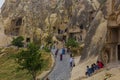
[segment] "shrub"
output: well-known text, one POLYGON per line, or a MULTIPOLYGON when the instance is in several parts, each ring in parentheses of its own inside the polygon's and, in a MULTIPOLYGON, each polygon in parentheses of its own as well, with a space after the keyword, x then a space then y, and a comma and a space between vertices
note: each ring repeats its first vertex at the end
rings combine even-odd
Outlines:
POLYGON ((50 49, 48 47, 44 47, 44 49, 46 52, 50 52, 50 49))
POLYGON ((74 48, 78 47, 78 42, 76 42, 76 40, 72 38, 69 38, 65 45, 68 47, 74 48))
POLYGON ((13 38, 12 45, 19 47, 23 47, 24 45, 23 40, 25 39, 21 36, 20 36, 16 38, 13 38))

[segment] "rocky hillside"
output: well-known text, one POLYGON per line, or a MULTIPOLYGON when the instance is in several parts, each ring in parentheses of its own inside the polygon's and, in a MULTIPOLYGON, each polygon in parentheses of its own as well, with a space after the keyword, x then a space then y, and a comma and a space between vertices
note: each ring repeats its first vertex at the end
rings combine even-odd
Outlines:
MULTIPOLYGON (((119 72, 119 68, 120 68, 118 63, 116 62, 119 62, 119 51, 118 45, 120 40, 117 38, 119 38, 119 32, 120 20, 119 22, 120 16, 119 18, 120 12, 120 1, 118 0, 102 0, 98 0, 100 5, 95 17, 91 24, 92 27, 89 28, 85 41, 85 45, 82 53, 80 62, 78 58, 76 66, 74 67, 72 71, 71 80, 95 80, 99 78, 99 80, 105 80, 103 79, 112 80, 119 80, 119 76, 118 78, 119 72), (102 72, 98 72, 94 74, 90 77, 86 78, 84 73, 86 72, 86 66, 90 66, 91 64, 96 62, 97 60, 101 60, 105 63, 105 67, 106 68, 100 71, 102 72), (106 48, 107 45, 107 47, 108 52, 107 53, 105 52, 106 48), (111 32, 117 32, 118 29, 118 33, 115 34, 111 32), (116 40, 118 40, 117 42, 113 42, 116 40), (108 78, 108 74, 113 76, 109 76, 108 78), (107 64, 109 64, 110 65, 106 65, 107 64), (116 72, 117 70, 118 72, 118 73, 116 72), (116 36, 117 34, 118 36, 116 36), (113 52, 112 50, 113 48, 113 52), (116 50, 117 48, 118 50, 116 50), (110 64, 108 63, 112 63, 110 64), (104 2, 101 2, 102 1, 104 2), (117 31, 114 31, 115 30, 117 31), (76 75, 77 74, 79 75, 76 75)), ((92 0, 94 1, 96 0, 92 0)))
MULTIPOLYGON (((13 36, 24 36, 26 42, 30 41, 30 42, 34 41, 35 42, 40 42, 42 37, 43 38, 44 38, 47 35, 57 36, 55 35, 58 34, 60 29, 64 32, 66 31, 67 36, 65 37, 69 38, 71 34, 73 35, 73 33, 68 32, 70 31, 69 28, 76 29, 80 28, 80 32, 76 35, 79 36, 80 36, 82 32, 81 29, 84 29, 87 33, 87 37, 86 35, 83 37, 86 37, 84 43, 85 41, 85 46, 83 50, 81 60, 83 60, 90 57, 91 56, 100 54, 105 42, 107 31, 107 19, 108 17, 111 13, 111 6, 108 4, 112 1, 100 0, 33 0, 35 1, 31 0, 27 1, 28 0, 6 0, 2 8, 1 12, 3 24, 5 29, 4 31, 6 35, 13 36), (109 8, 107 7, 108 5, 109 7, 109 8)), ((115 3, 115 10, 117 10, 119 6, 119 0, 115 3)), ((43 42, 44 40, 42 38, 42 40, 43 42)))
MULTIPOLYGON (((115 28, 119 26, 120 26, 120 0, 6 0, 3 6, 2 5, 0 20, 0 35, 1 37, 0 42, 0 46, 5 46, 9 44, 11 40, 8 36, 13 37, 19 36, 23 36, 25 40, 24 42, 29 42, 44 43, 45 41, 46 36, 50 36, 59 41, 65 41, 69 39, 67 38, 74 38, 79 42, 84 44, 85 45, 82 52, 81 56, 80 61, 86 61, 88 58, 88 62, 84 63, 84 65, 80 66, 82 65, 77 66, 73 69, 72 78, 73 79, 77 79, 78 77, 76 74, 74 77, 74 74, 79 73, 80 75, 80 71, 78 71, 79 67, 82 67, 81 70, 82 73, 85 72, 85 66, 89 63, 89 59, 92 62, 98 60, 96 59, 100 59, 105 58, 100 54, 105 52, 103 51, 106 46, 106 42, 108 37, 112 34, 112 30, 107 27, 112 26, 115 28), (96 60, 91 60, 91 58, 94 58, 94 56, 100 56, 97 58, 94 59, 96 60), (82 40, 80 39, 81 37, 82 35, 82 40)), ((110 55, 106 57, 112 56, 113 55, 108 54, 110 55)), ((115 29, 114 33, 118 29, 115 29)), ((108 49, 110 49, 111 50, 112 49, 108 47, 108 49)), ((108 61, 109 60, 105 61, 108 62, 108 61)), ((79 76, 82 77, 82 76, 83 75, 79 76)), ((104 59, 103 60, 105 63, 104 59)))
MULTIPOLYGON (((99 55, 100 54, 103 47, 104 46, 107 32, 107 21, 104 17, 105 15, 102 10, 105 4, 105 1, 100 3, 99 1, 99 7, 96 12, 95 18, 94 19, 91 23, 90 26, 91 26, 88 31, 85 41, 85 46, 83 50, 81 60, 83 60, 87 58, 90 58, 92 56, 99 55)), ((98 4, 96 2, 93 3, 98 4)))
MULTIPOLYGON (((2 19, 4 24, 5 32, 6 35, 15 36, 24 36, 25 40, 25 42, 30 41, 35 41, 39 42, 41 37, 43 37, 43 35, 49 35, 58 32, 59 29, 69 31, 69 28, 77 28, 75 27, 81 28, 87 30, 89 29, 91 21, 93 20, 96 13, 96 11, 98 8, 98 6, 91 2, 93 1, 85 0, 74 0, 76 1, 70 0, 33 0, 35 1, 31 0, 27 1, 28 0, 6 0, 1 10, 2 19), (64 28, 61 27, 66 27, 64 28)), ((69 34, 67 34, 68 36, 66 37, 69 37, 69 34)))
POLYGON ((101 55, 102 52, 103 54, 102 50, 104 50, 104 47, 106 44, 107 37, 111 35, 112 34, 108 34, 109 32, 108 30, 110 29, 107 27, 112 26, 119 26, 119 14, 120 16, 119 12, 119 8, 120 2, 119 0, 115 1, 111 0, 98 0, 98 1, 100 5, 98 9, 94 20, 92 21, 90 26, 91 26, 87 34, 85 42, 85 46, 83 50, 81 60, 83 60, 87 58, 90 58, 90 56, 101 55), (115 20, 118 23, 114 23, 115 20), (113 22, 111 20, 112 18, 113 22))
MULTIPOLYGON (((106 15, 107 17, 106 11, 105 4, 106 6, 105 0, 74 0, 76 1, 70 0, 33 0, 35 1, 31 0, 27 1, 28 0, 6 0, 2 8, 1 12, 2 18, 4 25, 5 30, 4 30, 6 35, 13 36, 24 36, 25 40, 25 42, 29 41, 32 42, 32 41, 36 42, 40 42, 42 37, 43 39, 45 36, 46 35, 50 35, 54 36, 54 35, 58 34, 59 29, 61 29, 67 31, 67 38, 69 38, 71 34, 69 29, 72 28, 74 28, 73 29, 77 27, 81 29, 81 28, 88 32, 87 35, 81 37, 86 40, 84 41, 85 45, 84 49, 82 53, 82 60, 87 58, 90 56, 99 54, 101 50, 104 45, 105 37, 106 34, 107 22, 105 19, 106 15), (87 36, 86 37, 86 38, 83 37, 87 36), (61 28, 64 27, 66 28, 61 28)), ((81 35, 81 31, 78 35, 79 36, 81 35)))

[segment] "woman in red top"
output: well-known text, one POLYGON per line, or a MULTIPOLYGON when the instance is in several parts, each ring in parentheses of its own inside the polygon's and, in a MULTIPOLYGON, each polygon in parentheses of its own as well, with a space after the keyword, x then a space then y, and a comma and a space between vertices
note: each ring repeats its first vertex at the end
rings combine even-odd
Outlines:
POLYGON ((97 64, 99 68, 103 68, 104 65, 103 64, 101 61, 97 61, 97 64))

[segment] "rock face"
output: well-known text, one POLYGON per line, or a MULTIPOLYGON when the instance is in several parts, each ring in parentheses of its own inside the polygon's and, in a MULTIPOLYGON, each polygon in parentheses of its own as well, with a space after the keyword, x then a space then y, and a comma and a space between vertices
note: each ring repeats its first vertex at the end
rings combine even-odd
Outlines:
POLYGON ((120 50, 119 43, 119 36, 120 34, 119 29, 120 23, 119 19, 120 13, 119 9, 120 7, 120 1, 118 0, 114 1, 116 0, 108 0, 104 1, 104 0, 102 2, 98 0, 99 1, 101 5, 99 7, 101 8, 99 8, 94 20, 93 21, 91 24, 91 26, 87 34, 85 41, 85 46, 82 53, 81 60, 87 59, 92 57, 91 56, 99 55, 101 60, 106 64, 112 62, 116 62, 120 60, 119 54, 120 54, 119 48, 120 50))
POLYGON ((3 47, 9 45, 12 39, 11 38, 11 37, 5 35, 4 32, 4 28, 1 16, 0 14, 0 47, 3 47))
MULTIPOLYGON (((97 11, 94 19, 91 23, 90 26, 91 26, 89 30, 88 31, 85 41, 85 46, 82 53, 81 60, 83 60, 91 57, 92 56, 99 55, 101 52, 103 45, 104 47, 106 37, 107 29, 107 20, 104 19, 104 15, 102 10, 101 12, 101 10, 105 4, 105 2, 101 3, 99 3, 100 5, 98 9, 97 7, 97 11)), ((95 3, 97 4, 96 1, 95 3)))
POLYGON ((5 28, 5 34, 15 36, 24 36, 26 42, 29 41, 31 42, 36 34, 37 33, 35 33, 37 29, 42 28, 43 28, 44 24, 44 19, 45 21, 46 16, 45 16, 47 13, 44 8, 45 8, 44 5, 45 7, 44 2, 45 4, 47 0, 33 0, 35 1, 31 0, 27 1, 28 0, 6 0, 2 8, 1 14, 2 14, 4 24, 5 28))
MULTIPOLYGON (((85 41, 85 46, 82 53, 81 58, 82 61, 85 61, 82 63, 77 65, 72 71, 71 80, 93 80, 99 78, 99 80, 103 80, 103 74, 98 76, 97 75, 102 73, 94 74, 92 77, 88 78, 84 78, 85 74, 83 74, 86 70, 86 66, 89 66, 95 62, 99 59, 103 61, 106 64, 113 62, 112 63, 111 67, 112 66, 117 62, 120 60, 120 28, 119 20, 120 10, 120 0, 97 0, 101 3, 104 1, 105 1, 101 6, 101 7, 98 11, 95 17, 95 18, 91 24, 91 26, 89 30, 88 31, 85 41), (95 55, 99 56, 99 58, 97 57, 96 59, 95 55), (74 75, 77 74, 79 75, 74 75)), ((119 79, 117 76, 116 77, 110 79, 110 80, 119 79)), ((117 75, 116 72, 114 73, 117 75)), ((104 73, 104 72, 105 71, 101 72, 104 73)))
MULTIPOLYGON (((103 15, 99 18, 97 15, 95 19, 96 19, 100 20, 100 21, 96 27, 93 25, 92 26, 89 30, 87 36, 86 35, 85 45, 81 58, 81 60, 85 60, 84 61, 84 63, 82 63, 76 66, 72 71, 72 76, 71 80, 95 80, 99 78, 99 80, 103 80, 106 73, 106 71, 103 71, 99 73, 93 75, 93 76, 89 78, 85 78, 82 76, 86 76, 82 73, 85 73, 86 69, 86 66, 90 65, 95 62, 98 58, 92 57, 99 54, 99 58, 101 60, 106 64, 111 63, 111 66, 115 66, 116 62, 119 62, 120 60, 120 29, 119 19, 120 13, 120 0, 106 0, 106 2, 100 10, 99 9, 98 15, 103 15), (80 74, 76 76, 75 74, 80 74), (87 60, 84 59, 89 59, 87 60), (93 59, 95 60, 90 60, 93 59), (102 72, 102 76, 101 74, 102 72)), ((119 80, 119 77, 117 76, 113 76, 115 77, 112 77, 108 80, 119 80)), ((117 70, 114 72, 109 72, 115 75, 119 75, 115 72, 119 71, 117 70)), ((95 24, 95 20, 92 24, 95 24)), ((117 66, 119 65, 118 63, 117 66)), ((104 0, 100 0, 102 1, 104 0)))
POLYGON ((95 5, 91 5, 89 0, 71 1, 73 0, 59 0, 61 1, 55 0, 28 0, 6 0, 3 6, 2 7, 1 12, 5 29, 5 33, 6 35, 15 36, 22 36, 25 38, 25 42, 30 42, 34 41, 39 40, 39 37, 42 37, 43 33, 52 34, 53 36, 53 33, 58 34, 57 36, 59 36, 59 31, 61 33, 62 31, 62 35, 60 34, 62 37, 61 39, 65 39, 65 40, 69 38, 71 34, 69 27, 72 27, 76 29, 84 29, 83 31, 75 32, 72 33, 73 36, 71 36, 79 41, 79 39, 82 35, 84 42, 84 39, 86 32, 89 27, 90 23, 94 18, 94 16, 96 12, 95 9, 96 11, 95 5), (79 32, 80 36, 78 34, 79 32), (83 28, 80 27, 82 26, 83 28))
POLYGON ((104 62, 105 60, 105 63, 116 62, 120 60, 120 44, 119 46, 120 40, 120 28, 119 30, 120 26, 120 19, 119 21, 120 17, 120 9, 119 11, 120 7, 120 1, 119 0, 113 1, 115 0, 111 0, 107 1, 108 4, 107 9, 111 10, 109 12, 108 14, 107 12, 108 18, 108 28, 106 38, 106 46, 104 47, 104 51, 101 56, 104 57, 102 58, 104 62))
MULTIPOLYGON (((3 20, 5 30, 4 30, 6 35, 13 36, 24 36, 25 40, 25 42, 40 41, 39 38, 44 38, 47 34, 47 36, 51 35, 60 40, 66 40, 71 37, 76 39, 76 41, 81 42, 85 42, 85 46, 83 50, 81 60, 83 60, 90 57, 90 56, 102 54, 102 49, 105 45, 106 38, 107 32, 107 26, 112 24, 114 27, 114 21, 110 22, 111 20, 109 19, 113 18, 111 19, 117 18, 113 16, 116 15, 118 18, 116 19, 119 26, 119 8, 120 1, 118 0, 114 3, 114 12, 112 12, 113 5, 111 4, 115 1, 109 0, 75 0, 77 1, 69 0, 33 0, 6 0, 2 8, 1 12, 3 20), (87 36, 86 34, 87 31, 87 36)), ((44 41, 43 39, 41 40, 44 41)))
POLYGON ((25 42, 40 41, 41 37, 43 42, 46 36, 52 35, 56 39, 62 40, 66 40, 71 37, 76 39, 76 41, 80 42, 84 42, 85 45, 81 55, 81 60, 84 60, 92 57, 93 56, 99 55, 99 58, 105 63, 116 61, 120 60, 120 32, 120 27, 119 29, 120 23, 120 0, 6 0, 1 10, 2 21, 0 21, 0 35, 1 37, 0 42, 0 46, 7 45, 11 40, 8 36, 14 37, 15 36, 22 36, 25 38, 25 42), (82 39, 81 41, 81 37, 82 35, 82 39))

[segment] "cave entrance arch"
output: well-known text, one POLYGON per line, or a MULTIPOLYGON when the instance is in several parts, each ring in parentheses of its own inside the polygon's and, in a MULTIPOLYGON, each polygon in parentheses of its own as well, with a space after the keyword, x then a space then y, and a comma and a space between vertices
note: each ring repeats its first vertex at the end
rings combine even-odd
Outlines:
POLYGON ((102 54, 102 59, 105 64, 109 63, 110 61, 110 57, 111 53, 110 55, 110 49, 105 49, 102 54))

